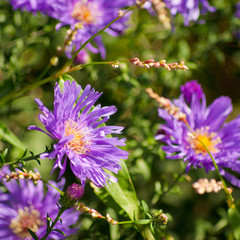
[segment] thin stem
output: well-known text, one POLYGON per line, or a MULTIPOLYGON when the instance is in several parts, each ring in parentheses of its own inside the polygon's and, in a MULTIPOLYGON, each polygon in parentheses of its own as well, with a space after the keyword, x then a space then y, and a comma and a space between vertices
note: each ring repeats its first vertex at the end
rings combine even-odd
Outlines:
POLYGON ((52 81, 53 80, 64 74, 67 74, 81 69, 92 65, 111 65, 117 62, 126 62, 130 60, 115 60, 117 61, 99 62, 94 62, 86 64, 78 65, 70 69, 65 67, 61 69, 55 74, 42 80, 38 81, 28 85, 21 89, 17 90, 16 90, 5 96, 1 98, 0 99, 0 104, 4 104, 6 102, 10 101, 11 99, 19 97, 22 94, 35 88, 45 84, 52 81))
MULTIPOLYGON (((219 178, 223 184, 223 187, 225 192, 227 196, 228 202, 228 206, 232 208, 235 207, 234 200, 231 194, 228 189, 224 179, 220 173, 218 166, 216 163, 215 159, 214 158, 210 152, 205 144, 198 138, 196 138, 202 145, 205 149, 210 157, 212 161, 216 171, 219 178)), ((188 128, 191 132, 193 135, 194 137, 195 135, 193 131, 188 123, 186 123, 186 124, 188 128)))
MULTIPOLYGON (((82 45, 69 61, 55 74, 40 81, 35 82, 32 84, 28 85, 21 89, 17 90, 16 90, 5 96, 1 98, 0 99, 0 104, 2 104, 10 100, 19 96, 24 93, 42 85, 51 81, 57 78, 63 74, 68 73, 70 68, 69 66, 71 65, 74 59, 81 50, 90 42, 96 37, 99 35, 112 24, 129 12, 136 8, 136 6, 131 6, 122 14, 120 15, 95 34, 91 37, 84 43, 82 45)), ((41 76, 42 77, 48 70, 50 66, 48 64, 47 68, 41 76)), ((83 65, 84 66, 77 68, 80 69, 85 66, 83 65)), ((104 64, 108 64, 106 63, 101 63, 104 64)), ((73 71, 75 70, 71 70, 71 72, 73 71)), ((88 64, 85 65, 88 66, 88 64)))
POLYGON ((47 181, 41 178, 41 182, 42 181, 46 184, 47 184, 53 188, 57 191, 62 195, 65 193, 59 189, 47 181))
POLYGON ((32 161, 30 160, 35 160, 41 156, 39 155, 43 154, 41 153, 39 154, 25 158, 20 159, 13 161, 2 164, 5 166, 6 165, 11 165, 16 164, 21 162, 32 161))
POLYGON ((177 177, 169 186, 167 190, 162 192, 161 196, 160 196, 158 201, 153 205, 156 206, 167 193, 173 188, 181 177, 185 172, 185 168, 181 173, 179 173, 177 177))
POLYGON ((45 237, 43 237, 39 240, 46 240, 48 235, 50 234, 53 228, 59 220, 60 218, 60 217, 66 209, 62 207, 59 209, 59 211, 55 219, 49 228, 47 232, 44 236, 45 237))
POLYGON ((106 29, 114 23, 119 19, 125 15, 129 12, 136 8, 135 4, 134 6, 129 7, 128 9, 116 18, 113 20, 103 28, 91 37, 84 43, 82 45, 74 54, 70 60, 66 63, 66 67, 67 66, 71 65, 73 61, 79 52, 89 43, 96 37, 99 35, 106 29))

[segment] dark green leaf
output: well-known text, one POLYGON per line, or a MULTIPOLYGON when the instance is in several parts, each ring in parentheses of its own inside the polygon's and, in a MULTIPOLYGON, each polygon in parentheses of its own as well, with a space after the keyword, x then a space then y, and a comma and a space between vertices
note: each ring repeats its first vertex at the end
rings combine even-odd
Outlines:
POLYGON ((5 161, 4 156, 3 158, 2 154, 0 154, 0 168, 4 165, 5 161))
POLYGON ((52 229, 52 231, 54 231, 58 232, 64 236, 66 237, 65 232, 64 234, 61 230, 57 229, 52 229))
POLYGON ((234 236, 236 240, 240 240, 240 207, 239 202, 237 205, 236 203, 236 208, 230 208, 228 209, 228 213, 230 224, 232 228, 234 236))
POLYGON ((30 233, 34 240, 38 240, 38 237, 37 236, 31 229, 27 228, 28 232, 30 233))
MULTIPOLYGON (((122 168, 119 172, 118 175, 113 175, 118 178, 118 182, 116 183, 112 183, 105 187, 106 192, 104 193, 104 189, 100 190, 95 187, 95 193, 102 199, 104 194, 105 194, 105 201, 106 199, 110 200, 110 198, 106 197, 109 195, 120 207, 122 209, 126 212, 131 220, 133 220, 138 219, 139 215, 139 209, 138 202, 134 187, 131 180, 128 170, 124 162, 122 160, 121 164, 122 168)), ((110 204, 114 204, 112 203, 110 202, 110 204)))

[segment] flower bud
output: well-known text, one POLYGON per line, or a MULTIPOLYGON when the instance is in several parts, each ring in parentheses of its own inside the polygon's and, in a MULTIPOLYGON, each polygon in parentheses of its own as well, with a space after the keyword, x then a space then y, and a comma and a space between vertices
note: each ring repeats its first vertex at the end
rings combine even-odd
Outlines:
POLYGON ((84 193, 84 189, 81 185, 74 183, 68 187, 65 193, 61 196, 59 201, 62 206, 63 207, 67 209, 67 208, 71 208, 78 200, 80 200, 84 193))
POLYGON ((81 199, 84 193, 84 189, 81 185, 74 183, 72 185, 68 186, 67 190, 67 194, 68 196, 71 200, 75 200, 77 201, 81 199))

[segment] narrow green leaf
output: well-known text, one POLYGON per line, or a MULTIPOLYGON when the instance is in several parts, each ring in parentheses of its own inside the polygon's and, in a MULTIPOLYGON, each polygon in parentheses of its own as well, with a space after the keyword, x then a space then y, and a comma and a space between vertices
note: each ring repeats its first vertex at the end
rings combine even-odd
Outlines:
POLYGON ((38 237, 37 236, 31 229, 27 228, 28 232, 30 233, 34 240, 38 240, 38 237))
POLYGON ((140 219, 142 220, 138 220, 133 223, 138 224, 144 225, 148 224, 152 221, 149 219, 140 219))
POLYGON ((48 212, 47 214, 47 219, 46 217, 47 221, 47 233, 49 230, 51 225, 52 224, 50 223, 54 221, 50 218, 48 212))
POLYGON ((240 240, 240 207, 239 202, 237 205, 236 203, 236 208, 229 208, 228 211, 229 221, 233 231, 234 236, 236 240, 240 240))
POLYGON ((61 234, 66 237, 66 234, 60 230, 58 229, 52 229, 52 231, 55 231, 60 233, 61 234))
POLYGON ((8 148, 7 148, 3 151, 2 156, 5 158, 8 152, 8 148))
POLYGON ((144 200, 141 200, 141 204, 144 211, 144 213, 149 213, 149 208, 147 204, 144 200))
POLYGON ((5 161, 4 156, 3 158, 2 154, 0 154, 0 168, 4 165, 5 161))
POLYGON ((114 203, 111 200, 111 198, 118 204, 120 208, 124 210, 128 215, 131 220, 137 220, 139 217, 139 209, 138 202, 134 187, 131 180, 128 170, 124 162, 122 160, 121 164, 122 168, 117 175, 113 175, 118 178, 118 182, 109 184, 105 188, 100 190, 96 187, 95 188, 94 186, 96 195, 98 195, 101 199, 105 198, 105 202, 108 201, 107 204, 109 203, 112 207, 114 203))
POLYGON ((25 151, 26 147, 25 146, 17 137, 14 133, 13 134, 1 120, 0 123, 0 138, 1 138, 8 142, 17 148, 23 151, 25 151))

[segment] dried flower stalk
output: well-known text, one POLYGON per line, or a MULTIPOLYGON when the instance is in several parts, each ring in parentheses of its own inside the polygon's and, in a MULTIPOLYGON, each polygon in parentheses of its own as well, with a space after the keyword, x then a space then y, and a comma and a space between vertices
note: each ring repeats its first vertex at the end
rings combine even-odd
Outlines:
POLYGON ((87 212, 94 218, 98 218, 107 220, 107 222, 112 223, 110 224, 114 225, 118 224, 118 222, 112 219, 112 217, 108 214, 105 216, 102 215, 94 209, 92 209, 88 207, 86 207, 83 203, 79 203, 74 205, 74 209, 80 212, 87 212))
MULTIPOLYGON (((203 178, 201 179, 200 179, 196 182, 192 184, 192 186, 198 194, 201 194, 214 192, 216 193, 220 191, 224 188, 222 181, 217 181, 214 179, 210 179, 210 182, 207 178, 203 178)), ((228 190, 231 194, 232 193, 232 189, 230 188, 228 188, 228 190)))
POLYGON ((154 92, 151 88, 147 88, 145 91, 149 94, 150 97, 154 99, 158 102, 160 107, 164 109, 171 115, 178 120, 183 122, 187 124, 186 115, 184 113, 180 112, 179 108, 176 107, 170 100, 160 96, 154 92))
POLYGON ((185 64, 184 61, 180 61, 180 63, 171 63, 167 64, 166 61, 167 60, 161 60, 156 62, 154 59, 150 59, 145 61, 140 61, 139 58, 133 58, 128 61, 132 62, 135 65, 141 67, 149 68, 152 67, 158 68, 162 67, 169 71, 174 70, 188 70, 188 68, 185 64))
POLYGON ((25 169, 22 171, 18 170, 17 172, 12 172, 9 174, 5 174, 1 173, 2 177, 3 178, 7 180, 8 181, 10 181, 12 179, 16 180, 19 179, 25 179, 34 180, 32 181, 36 184, 38 180, 42 179, 41 178, 39 173, 37 172, 33 172, 31 169, 28 173, 25 169))
POLYGON ((166 4, 161 0, 150 0, 150 2, 151 2, 154 9, 157 15, 159 20, 163 25, 166 29, 170 29, 171 27, 170 20, 171 22, 169 15, 169 11, 167 11, 166 4))

